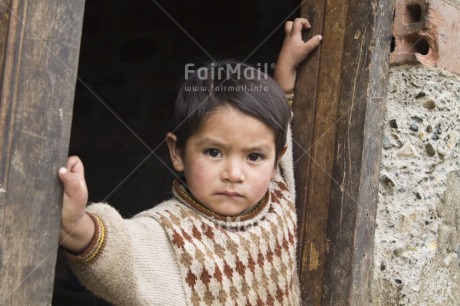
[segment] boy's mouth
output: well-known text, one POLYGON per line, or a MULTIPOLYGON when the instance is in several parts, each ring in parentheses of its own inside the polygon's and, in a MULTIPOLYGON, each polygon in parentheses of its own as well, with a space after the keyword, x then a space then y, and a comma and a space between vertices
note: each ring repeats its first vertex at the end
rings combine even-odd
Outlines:
POLYGON ((238 194, 240 193, 229 191, 224 191, 226 192, 222 192, 216 193, 219 195, 230 197, 242 197, 242 195, 238 194))

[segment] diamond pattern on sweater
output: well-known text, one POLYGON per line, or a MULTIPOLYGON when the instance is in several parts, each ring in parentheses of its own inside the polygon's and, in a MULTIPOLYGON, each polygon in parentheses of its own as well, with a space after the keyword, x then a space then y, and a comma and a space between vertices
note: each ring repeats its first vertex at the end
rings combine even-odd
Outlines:
POLYGON ((254 224, 250 224, 251 219, 242 225, 238 220, 229 222, 223 225, 205 216, 195 208, 188 198, 179 198, 185 205, 178 204, 156 212, 155 216, 163 225, 170 239, 179 264, 185 291, 191 305, 288 305, 299 304, 299 288, 296 270, 295 252, 296 248, 295 206, 291 203, 287 186, 282 181, 276 181, 271 184, 267 210, 261 210, 265 215, 259 216, 254 224))

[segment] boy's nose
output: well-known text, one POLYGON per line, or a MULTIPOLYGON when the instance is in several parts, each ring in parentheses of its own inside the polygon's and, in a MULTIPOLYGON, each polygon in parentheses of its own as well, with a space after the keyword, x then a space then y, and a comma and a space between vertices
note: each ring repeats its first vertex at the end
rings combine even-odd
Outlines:
POLYGON ((243 165, 238 161, 234 160, 231 160, 227 161, 225 170, 223 174, 223 177, 225 181, 230 181, 228 182, 236 183, 244 181, 244 176, 243 165))

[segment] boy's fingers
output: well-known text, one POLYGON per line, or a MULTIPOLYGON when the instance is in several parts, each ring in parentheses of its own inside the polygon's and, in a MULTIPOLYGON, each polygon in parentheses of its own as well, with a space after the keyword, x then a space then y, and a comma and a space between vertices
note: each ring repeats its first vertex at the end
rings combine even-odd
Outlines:
POLYGON ((294 35, 301 34, 302 29, 305 28, 310 28, 311 26, 307 19, 303 18, 296 18, 293 23, 292 28, 291 35, 294 35))
POLYGON ((311 27, 311 25, 308 19, 303 18, 303 23, 302 23, 305 28, 310 29, 311 27))
POLYGON ((78 156, 72 156, 67 159, 67 169, 70 170, 82 163, 78 156))
POLYGON ((317 35, 315 36, 306 42, 305 42, 303 46, 304 50, 305 53, 307 54, 314 50, 316 48, 317 48, 320 43, 322 39, 322 37, 321 35, 317 35))
POLYGON ((67 173, 67 169, 64 167, 60 167, 58 171, 59 177, 63 176, 67 173))
POLYGON ((68 158, 67 163, 67 170, 72 173, 73 173, 83 180, 84 176, 84 169, 83 164, 80 159, 76 156, 72 156, 68 158))
POLYGON ((286 36, 290 34, 292 29, 293 23, 292 21, 287 21, 285 24, 285 34, 286 36))
POLYGON ((67 170, 67 169, 63 167, 59 169, 58 174, 60 179, 64 186, 65 192, 66 194, 70 195, 74 194, 80 190, 81 186, 79 181, 77 177, 67 170))

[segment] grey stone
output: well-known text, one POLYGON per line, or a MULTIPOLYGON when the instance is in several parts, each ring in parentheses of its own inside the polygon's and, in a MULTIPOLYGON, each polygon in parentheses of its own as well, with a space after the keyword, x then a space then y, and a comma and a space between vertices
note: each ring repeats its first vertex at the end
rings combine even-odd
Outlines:
POLYGON ((419 157, 419 154, 418 154, 416 149, 409 140, 398 150, 397 155, 397 156, 402 157, 419 157))
POLYGON ((422 91, 420 91, 415 97, 415 99, 418 99, 426 96, 426 93, 422 91))
POLYGON ((385 134, 383 137, 383 148, 387 150, 392 148, 393 146, 393 145, 390 138, 385 134))
POLYGON ((436 126, 436 132, 438 135, 442 134, 441 124, 440 126, 440 124, 436 126))
POLYGON ((392 188, 396 186, 395 182, 389 177, 387 175, 383 175, 380 177, 380 181, 385 188, 392 188))
POLYGON ((419 131, 418 130, 418 125, 417 125, 413 123, 413 124, 410 125, 410 130, 414 131, 415 132, 419 131))
POLYGON ((428 156, 432 157, 436 155, 436 151, 433 146, 429 143, 425 145, 425 149, 428 156))
POLYGON ((427 109, 434 109, 436 106, 436 104, 434 100, 432 99, 428 99, 424 101, 422 105, 427 109))
POLYGON ((397 129, 398 127, 396 119, 393 119, 389 121, 389 125, 392 129, 393 128, 397 129))

